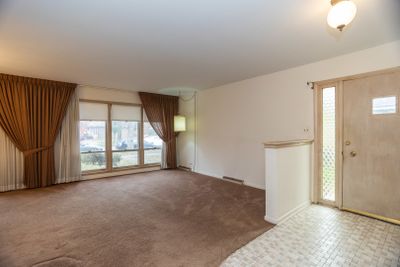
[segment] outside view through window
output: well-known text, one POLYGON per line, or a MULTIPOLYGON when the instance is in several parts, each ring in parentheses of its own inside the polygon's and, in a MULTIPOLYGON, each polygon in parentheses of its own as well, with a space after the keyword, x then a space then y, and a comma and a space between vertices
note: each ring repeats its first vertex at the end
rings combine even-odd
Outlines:
POLYGON ((155 132, 149 122, 144 122, 143 127, 143 141, 140 140, 141 123, 140 115, 141 107, 133 107, 131 111, 127 108, 119 106, 114 115, 112 116, 121 116, 125 118, 135 111, 137 113, 132 115, 133 120, 111 120, 111 136, 107 136, 107 121, 101 120, 83 120, 88 117, 97 117, 91 114, 86 110, 90 109, 90 104, 85 103, 82 107, 85 109, 82 113, 84 118, 80 122, 80 141, 81 163, 81 168, 82 172, 89 171, 106 170, 112 168, 116 168, 136 166, 143 164, 156 164, 161 162, 161 155, 162 141, 155 132), (110 138, 112 158, 112 165, 107 169, 107 138, 110 138), (144 158, 141 160, 140 145, 142 142, 144 151, 144 158), (128 111, 124 113, 121 112, 128 111))
POLYGON ((138 165, 139 163, 139 122, 129 121, 112 121, 112 151, 113 149, 112 157, 112 161, 113 167, 122 167, 138 165))
POLYGON ((94 170, 100 170, 106 168, 106 129, 106 121, 80 121, 80 141, 81 163, 81 171, 94 170))
POLYGON ((145 122, 144 125, 144 163, 147 164, 156 163, 160 163, 161 161, 161 155, 162 141, 155 132, 149 122, 145 122))

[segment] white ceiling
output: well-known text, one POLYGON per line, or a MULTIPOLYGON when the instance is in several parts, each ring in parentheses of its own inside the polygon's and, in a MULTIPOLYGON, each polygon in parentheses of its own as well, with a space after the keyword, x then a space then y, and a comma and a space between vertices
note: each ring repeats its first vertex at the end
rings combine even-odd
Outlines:
POLYGON ((118 0, 0 0, 0 72, 114 88, 149 91, 157 91, 162 88, 175 87, 208 88, 328 58, 400 39, 400 0, 354 0, 358 7, 358 13, 352 24, 342 33, 329 28, 326 23, 326 16, 330 7, 330 0, 118 0))

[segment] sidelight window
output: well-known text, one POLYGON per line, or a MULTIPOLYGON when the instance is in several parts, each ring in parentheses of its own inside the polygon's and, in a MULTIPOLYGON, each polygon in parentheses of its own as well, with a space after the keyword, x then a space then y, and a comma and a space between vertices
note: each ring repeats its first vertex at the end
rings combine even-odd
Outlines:
POLYGON ((336 114, 335 110, 336 100, 336 87, 330 87, 322 89, 322 199, 330 201, 335 201, 336 170, 336 114))

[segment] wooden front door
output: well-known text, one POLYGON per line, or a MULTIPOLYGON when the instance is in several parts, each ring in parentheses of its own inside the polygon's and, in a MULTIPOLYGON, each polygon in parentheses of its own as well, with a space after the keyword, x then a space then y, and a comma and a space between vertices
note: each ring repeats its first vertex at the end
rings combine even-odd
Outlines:
POLYGON ((362 78, 343 81, 343 166, 342 203, 343 209, 354 211, 400 223, 400 116, 399 109, 400 87, 400 70, 362 78))

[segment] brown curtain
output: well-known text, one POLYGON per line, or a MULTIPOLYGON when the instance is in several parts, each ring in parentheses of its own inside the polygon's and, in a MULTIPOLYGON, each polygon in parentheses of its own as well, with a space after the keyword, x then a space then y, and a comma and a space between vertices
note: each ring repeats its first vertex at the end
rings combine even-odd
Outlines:
POLYGON ((164 141, 165 156, 163 157, 162 168, 177 168, 176 142, 176 135, 174 131, 174 116, 178 114, 178 104, 179 98, 175 96, 169 96, 150 93, 138 92, 145 112, 150 123, 159 137, 164 141))
POLYGON ((4 74, 0 74, 0 125, 11 140, 24 155, 24 183, 26 187, 31 188, 42 187, 54 184, 55 180, 54 143, 71 96, 76 88, 75 84, 23 77, 4 74))

